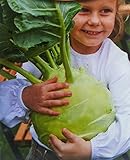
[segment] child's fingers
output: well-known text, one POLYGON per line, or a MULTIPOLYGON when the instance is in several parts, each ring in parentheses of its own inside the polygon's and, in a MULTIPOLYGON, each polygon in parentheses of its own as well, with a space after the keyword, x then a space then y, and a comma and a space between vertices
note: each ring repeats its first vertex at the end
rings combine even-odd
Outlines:
POLYGON ((50 107, 61 106, 65 106, 69 104, 69 100, 67 99, 62 99, 56 100, 58 99, 54 100, 47 100, 43 102, 43 106, 46 107, 50 107))
POLYGON ((46 85, 46 90, 49 91, 54 91, 62 89, 65 89, 69 87, 69 84, 65 82, 59 82, 57 83, 53 83, 46 85))
POLYGON ((56 153, 58 154, 59 151, 58 150, 55 146, 56 145, 52 145, 54 144, 50 141, 52 140, 50 140, 48 141, 51 146, 52 150, 56 153))
POLYGON ((56 111, 52 110, 48 108, 43 107, 39 107, 41 108, 36 112, 43 113, 44 115, 57 116, 60 114, 60 113, 56 111))
POLYGON ((78 137, 70 131, 68 129, 64 128, 63 127, 62 133, 67 139, 68 141, 73 143, 74 142, 76 141, 78 137))
POLYGON ((47 80, 44 82, 43 81, 44 85, 45 85, 53 83, 56 83, 58 79, 59 78, 55 77, 54 78, 47 80))
POLYGON ((58 78, 56 77, 53 78, 48 80, 44 82, 43 83, 44 86, 46 86, 46 90, 49 91, 57 90, 67 88, 69 87, 69 84, 65 82, 58 82, 58 78))
POLYGON ((65 90, 67 91, 63 90, 60 90, 58 91, 47 92, 49 93, 46 95, 46 100, 58 99, 66 97, 68 97, 72 96, 72 92, 65 90))
POLYGON ((50 138, 49 142, 54 150, 55 151, 58 153, 60 151, 64 144, 65 143, 60 140, 55 136, 51 134, 50 137, 50 138))

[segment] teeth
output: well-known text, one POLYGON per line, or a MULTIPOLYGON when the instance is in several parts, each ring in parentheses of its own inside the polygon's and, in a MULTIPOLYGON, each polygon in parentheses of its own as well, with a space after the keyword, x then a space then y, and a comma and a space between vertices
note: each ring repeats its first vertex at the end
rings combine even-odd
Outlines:
POLYGON ((88 31, 87 33, 93 35, 95 35, 99 32, 96 32, 88 31))
POLYGON ((87 33, 91 35, 96 35, 100 32, 90 31, 84 31, 87 33))

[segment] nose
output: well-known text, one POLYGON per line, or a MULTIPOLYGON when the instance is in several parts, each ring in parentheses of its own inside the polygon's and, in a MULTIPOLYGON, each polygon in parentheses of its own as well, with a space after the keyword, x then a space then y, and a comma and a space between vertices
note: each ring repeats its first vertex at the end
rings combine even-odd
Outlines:
POLYGON ((89 16, 88 23, 90 25, 96 26, 101 24, 100 14, 99 16, 98 13, 93 13, 89 16))

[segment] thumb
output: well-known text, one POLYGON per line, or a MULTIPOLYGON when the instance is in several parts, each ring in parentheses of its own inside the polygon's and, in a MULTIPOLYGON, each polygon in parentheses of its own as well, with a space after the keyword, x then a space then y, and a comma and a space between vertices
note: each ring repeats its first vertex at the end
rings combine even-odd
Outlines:
POLYGON ((66 137, 68 141, 72 143, 76 141, 78 137, 70 131, 68 129, 64 128, 63 127, 62 133, 65 137, 65 139, 66 137))

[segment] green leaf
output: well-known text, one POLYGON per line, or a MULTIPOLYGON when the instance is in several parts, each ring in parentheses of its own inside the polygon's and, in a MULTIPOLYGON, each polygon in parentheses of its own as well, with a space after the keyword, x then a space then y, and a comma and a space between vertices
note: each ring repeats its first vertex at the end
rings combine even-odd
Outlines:
MULTIPOLYGON (((40 1, 41 0, 24 1, 14 0, 10 1, 8 0, 9 5, 13 10, 14 11, 22 14, 17 14, 16 18, 14 20, 16 27, 20 30, 13 36, 13 40, 15 44, 21 48, 25 49, 27 51, 32 48, 34 49, 34 48, 38 46, 43 48, 44 44, 46 45, 47 43, 50 49, 50 44, 55 44, 59 42, 61 37, 60 34, 60 24, 58 15, 55 3, 58 3, 52 0, 48 0, 40 1)), ((66 2, 59 3, 59 4, 62 10, 65 21, 67 32, 69 32, 72 26, 72 18, 78 11, 80 7, 79 4, 72 2, 67 4, 66 2)))
POLYGON ((18 62, 23 61, 21 62, 26 61, 27 61, 27 60, 24 55, 24 53, 14 46, 12 42, 11 41, 11 33, 9 33, 9 31, 7 27, 3 24, 0 24, 0 58, 7 59, 12 60, 10 61, 18 62))
POLYGON ((3 13, 1 5, 0 6, 0 23, 3 23, 3 19, 2 15, 3 13))
POLYGON ((72 27, 72 20, 74 16, 81 8, 80 4, 79 3, 69 2, 65 3, 67 2, 62 3, 64 2, 59 2, 60 4, 59 5, 62 12, 64 18, 64 22, 66 27, 67 32, 69 32, 71 27, 72 27))
POLYGON ((54 7, 54 0, 28 0, 24 1, 26 0, 7 0, 8 3, 12 10, 18 13, 29 13, 34 16, 41 16, 45 15, 49 16, 48 15, 52 16, 52 13, 50 13, 56 10, 54 7))
POLYGON ((59 41, 60 36, 58 34, 50 32, 52 31, 50 30, 46 30, 43 28, 37 28, 39 29, 34 29, 24 32, 19 33, 14 35, 13 38, 13 40, 17 46, 18 46, 25 49, 26 50, 30 49, 28 48, 36 47, 36 46, 41 44, 42 46, 45 42, 45 46, 48 42, 50 42, 54 41, 55 43, 59 41))
POLYGON ((30 58, 33 57, 40 55, 45 52, 45 51, 49 49, 57 43, 53 41, 49 41, 49 42, 38 45, 36 45, 33 49, 33 47, 29 49, 29 50, 25 52, 26 57, 30 58))
POLYGON ((60 29, 60 25, 54 23, 54 21, 57 21, 56 18, 53 18, 53 21, 49 21, 48 18, 43 16, 43 17, 41 16, 35 17, 29 14, 25 14, 27 13, 20 15, 16 17, 14 21, 15 23, 15 24, 19 30, 20 32, 24 32, 32 29, 42 28, 43 26, 44 30, 48 30, 53 28, 55 32, 55 33, 60 29))
POLYGON ((1 0, 0 3, 0 16, 2 19, 1 23, 6 24, 6 26, 10 31, 14 31, 17 30, 16 26, 14 24, 14 18, 16 15, 16 13, 10 9, 10 7, 8 5, 7 1, 3 0, 1 0))
MULTIPOLYGON (((19 58, 19 54, 23 53, 24 54, 28 57, 32 57, 38 55, 39 55, 47 50, 56 44, 61 42, 60 41, 61 36, 60 33, 60 28, 61 28, 57 11, 56 7, 56 3, 59 3, 52 0, 27 0, 29 1, 21 0, 0 0, 0 5, 2 8, 1 13, 2 15, 1 22, 3 18, 3 22, 7 27, 8 28, 6 34, 4 33, 6 40, 6 42, 0 42, 1 43, 3 44, 1 46, 2 50, 1 55, 3 58, 6 50, 6 54, 10 54, 10 49, 15 54, 18 49, 18 56, 19 58), (14 52, 14 48, 16 48, 16 51, 14 52)), ((77 13, 80 8, 79 4, 74 2, 68 3, 64 2, 60 2, 59 5, 62 11, 62 13, 65 19, 65 27, 67 31, 68 32, 69 32, 72 26, 72 17, 77 13)), ((1 31, 0 35, 3 34, 1 31)), ((11 56, 9 57, 12 57, 12 53, 11 56)))

